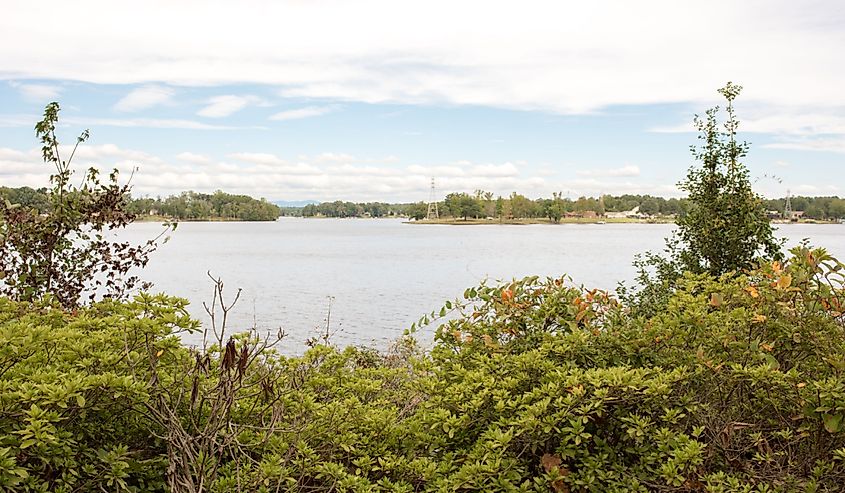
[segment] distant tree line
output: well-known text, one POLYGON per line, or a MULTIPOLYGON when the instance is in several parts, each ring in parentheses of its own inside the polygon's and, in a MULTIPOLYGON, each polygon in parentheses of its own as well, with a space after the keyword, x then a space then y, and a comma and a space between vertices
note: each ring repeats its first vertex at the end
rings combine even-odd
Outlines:
POLYGON ((341 218, 350 217, 376 217, 403 216, 407 215, 407 208, 408 204, 391 204, 380 202, 357 203, 344 201, 336 201, 317 204, 310 204, 298 209, 300 209, 298 214, 296 214, 296 208, 285 208, 292 213, 288 215, 299 215, 306 217, 313 217, 317 216, 341 218))
MULTIPOLYGON (((679 216, 684 214, 688 206, 685 198, 666 198, 649 195, 627 194, 617 196, 605 195, 597 198, 584 196, 573 199, 554 192, 550 198, 531 199, 515 192, 505 197, 477 189, 474 193, 451 193, 438 203, 439 216, 463 219, 477 218, 522 219, 547 218, 552 221, 558 221, 568 213, 582 213, 590 211, 600 215, 610 212, 624 212, 638 208, 639 214, 649 216, 679 216)), ((428 207, 427 202, 399 203, 334 201, 298 207, 281 207, 281 215, 288 216, 321 217, 382 217, 401 216, 419 220, 427 217, 428 207)), ((790 198, 793 211, 803 211, 805 218, 823 220, 845 219, 845 200, 837 197, 817 197, 798 196, 790 198)), ((784 212, 785 198, 763 200, 763 204, 766 209, 780 214, 784 212)))
MULTIPOLYGON (((830 197, 815 197, 797 196, 791 198, 791 206, 793 211, 803 211, 805 217, 813 219, 826 220, 845 219, 845 199, 834 196, 830 197)), ((785 199, 767 199, 763 201, 767 210, 776 211, 783 214, 785 205, 785 199)))
MULTIPOLYGON (((554 192, 551 198, 540 198, 533 200, 515 192, 507 197, 495 196, 489 192, 478 190, 474 194, 462 193, 450 193, 442 202, 438 204, 440 215, 466 219, 491 217, 495 218, 516 219, 547 218, 556 223, 568 213, 583 213, 591 211, 599 215, 609 212, 622 212, 632 210, 638 207, 641 214, 650 215, 675 215, 683 213, 686 200, 673 198, 669 199, 647 195, 633 195, 611 196, 607 195, 597 198, 582 196, 575 200, 554 192)), ((409 208, 411 217, 418 219, 425 218, 428 204, 418 203, 409 208)))
MULTIPOLYGON (((258 200, 246 195, 234 195, 219 191, 212 194, 204 194, 190 191, 166 198, 145 198, 131 199, 130 210, 140 215, 153 213, 182 220, 215 219, 260 220, 275 220, 278 216, 331 217, 407 217, 420 220, 426 217, 428 206, 425 202, 401 203, 333 201, 299 207, 280 207, 263 199, 258 200)), ((580 213, 590 211, 600 214, 629 211, 638 207, 641 214, 652 216, 678 216, 686 212, 687 199, 669 198, 631 194, 614 196, 567 198, 556 192, 549 198, 530 199, 515 192, 506 197, 496 196, 489 192, 478 190, 474 193, 451 193, 437 204, 441 216, 457 218, 507 218, 518 219, 547 218, 554 221, 564 217, 566 213, 580 213)), ((834 196, 828 197, 795 196, 791 198, 792 211, 803 211, 806 218, 821 220, 845 219, 845 199, 834 196)), ((35 208, 45 213, 49 206, 48 189, 0 187, 0 199, 35 208)), ((784 212, 785 198, 762 200, 766 209, 780 214, 784 212)))
POLYGON ((218 190, 212 194, 207 194, 189 191, 165 198, 142 198, 132 199, 129 205, 129 210, 139 215, 159 215, 184 220, 222 219, 248 221, 275 221, 281 214, 280 207, 263 199, 256 199, 247 195, 229 194, 218 190))
MULTIPOLYGON (((127 195, 127 211, 140 216, 155 215, 181 220, 223 219, 249 221, 274 221, 281 215, 281 208, 263 199, 256 199, 247 195, 230 194, 218 190, 212 194, 207 194, 190 191, 164 198, 132 198, 127 195)), ((48 212, 50 207, 49 192, 46 188, 35 189, 28 187, 11 188, 7 187, 0 187, 0 200, 33 208, 42 213, 48 212)))
MULTIPOLYGON (((452 193, 447 195, 443 201, 438 202, 439 214, 444 217, 465 218, 481 218, 486 217, 526 219, 547 217, 553 220, 562 218, 567 212, 580 212, 593 211, 599 214, 607 212, 631 210, 639 206, 641 213, 649 215, 672 215, 682 213, 685 201, 677 198, 668 199, 643 195, 604 196, 600 198, 582 197, 574 200, 555 193, 549 198, 530 199, 520 194, 514 193, 507 197, 496 196, 490 192, 478 190, 473 194, 463 193, 452 193)), ((421 219, 426 217, 429 205, 425 202, 409 203, 398 203, 333 201, 299 207, 281 207, 281 214, 285 216, 324 217, 382 217, 399 216, 421 219)))
POLYGON ((49 191, 45 188, 34 189, 30 187, 9 188, 0 186, 0 200, 6 202, 36 209, 40 213, 46 213, 50 208, 49 191))

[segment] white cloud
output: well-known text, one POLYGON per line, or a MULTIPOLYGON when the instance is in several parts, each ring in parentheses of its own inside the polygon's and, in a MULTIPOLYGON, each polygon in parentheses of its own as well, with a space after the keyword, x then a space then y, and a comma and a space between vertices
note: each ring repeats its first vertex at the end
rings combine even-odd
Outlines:
MULTIPOLYGON (((841 114, 845 108, 834 109, 836 110, 811 108, 804 109, 793 107, 762 107, 756 104, 744 109, 744 115, 740 119, 740 132, 751 133, 772 134, 774 141, 761 145, 765 148, 807 151, 818 151, 840 153, 845 153, 845 118, 841 114)), ((691 122, 651 128, 652 132, 673 133, 696 132, 691 122)))
MULTIPOLYGON (((184 129, 193 130, 267 130, 265 126, 237 126, 212 124, 193 120, 165 118, 109 118, 64 116, 60 119, 63 124, 79 126, 106 126, 130 128, 184 129)), ((0 114, 0 127, 31 127, 33 123, 40 120, 42 116, 32 115, 0 114)))
POLYGON ((210 98, 207 102, 207 106, 198 111, 197 115, 205 117, 216 118, 229 116, 253 104, 261 104, 262 100, 255 96, 222 95, 210 98))
POLYGON ((764 148, 781 149, 807 151, 820 151, 841 153, 845 153, 845 134, 830 138, 816 138, 788 139, 778 142, 763 145, 764 148))
POLYGON ((62 93, 62 87, 55 85, 39 84, 21 83, 11 81, 10 86, 16 89, 26 100, 42 103, 54 100, 62 93))
POLYGON ((257 164, 276 165, 286 165, 289 163, 275 155, 267 153, 258 153, 243 152, 230 154, 229 157, 236 160, 257 164))
POLYGON ((314 160, 319 163, 347 163, 359 161, 356 157, 349 154, 341 153, 326 152, 318 155, 314 157, 314 160))
POLYGON ((753 110, 748 118, 742 118, 741 129, 746 132, 768 133, 811 136, 821 134, 845 134, 845 117, 840 114, 825 113, 817 111, 808 113, 798 109, 758 108, 753 110), (774 113, 755 117, 754 113, 764 113, 774 113))
MULTIPOLYGON (((822 135, 837 135, 845 137, 845 117, 840 109, 823 109, 813 108, 783 107, 768 105, 752 104, 743 106, 740 118, 740 131, 744 133, 753 133, 774 134, 780 138, 791 137, 806 137, 822 135)), ((673 125, 664 125, 651 128, 652 132, 667 133, 687 133, 696 131, 691 120, 673 125)))
POLYGON ((190 163, 197 164, 207 164, 211 162, 211 159, 207 156, 202 154, 198 154, 190 152, 182 152, 175 157, 180 160, 190 163))
MULTIPOLYGON (((168 195, 190 189, 205 192, 221 189, 228 192, 288 200, 300 199, 409 202, 427 200, 431 177, 436 176, 437 193, 441 197, 453 192, 473 192, 479 188, 504 197, 515 191, 531 198, 548 197, 555 191, 561 191, 573 198, 583 195, 637 193, 670 197, 682 195, 676 187, 641 179, 629 180, 615 176, 584 176, 570 175, 558 179, 541 174, 542 166, 517 166, 511 162, 478 164, 466 161, 440 165, 408 165, 400 163, 359 160, 355 162, 319 162, 313 158, 289 160, 274 154, 245 152, 227 155, 225 160, 188 151, 178 154, 174 159, 167 159, 138 150, 104 144, 81 146, 77 156, 78 169, 91 165, 106 171, 116 167, 124 180, 137 167, 132 183, 134 195, 168 195)), ((0 182, 5 186, 45 186, 52 168, 42 163, 39 149, 0 148, 0 182)), ((793 187, 796 192, 834 194, 839 190, 833 185, 824 183, 810 184, 793 187)), ((784 185, 763 183, 771 189, 759 190, 770 196, 782 196, 784 185)), ((70 146, 62 146, 61 151, 66 156, 70 146)))
POLYGON ((27 158, 27 153, 15 149, 5 148, 0 148, 0 160, 21 160, 27 158))
POLYGON ((280 121, 299 119, 324 115, 333 112, 337 109, 336 106, 333 106, 312 106, 279 112, 271 116, 270 119, 280 121))
POLYGON ((630 165, 626 165, 619 168, 607 169, 585 170, 579 170, 575 173, 580 176, 613 177, 636 177, 640 175, 640 169, 638 166, 630 165))
POLYGON ((151 83, 198 85, 250 82, 279 85, 287 95, 355 101, 489 105, 572 113, 593 111, 609 105, 715 100, 714 89, 730 78, 747 86, 746 99, 767 103, 842 107, 845 103, 845 70, 839 47, 845 45, 845 14, 836 0, 815 1, 810 9, 804 3, 781 0, 681 2, 667 0, 570 2, 528 0, 519 4, 436 0, 411 4, 384 0, 300 2, 267 2, 251 0, 208 7, 200 0, 173 2, 152 0, 130 15, 120 2, 94 0, 84 11, 67 2, 51 4, 51 12, 64 23, 44 25, 42 6, 28 2, 11 2, 0 21, 0 73, 7 77, 67 79, 104 83, 151 83), (84 32, 94 32, 107 41, 92 48, 84 32), (147 26, 161 24, 163 18, 170 21, 152 37, 147 26))
POLYGON ((520 175, 519 171, 513 163, 508 162, 500 165, 492 164, 485 164, 474 166, 469 172, 471 176, 486 177, 510 177, 520 175))
POLYGON ((35 115, 20 115, 8 114, 6 115, 0 115, 0 127, 30 127, 37 121, 41 118, 35 115))
POLYGON ((121 99, 114 105, 114 109, 124 112, 134 112, 138 111, 169 102, 175 93, 173 89, 167 87, 156 85, 148 85, 133 90, 121 99))
POLYGON ((61 120, 65 123, 76 125, 102 126, 150 128, 167 129, 213 130, 256 129, 263 129, 266 127, 245 127, 221 125, 210 124, 191 120, 179 119, 132 118, 123 119, 105 118, 88 118, 68 117, 61 120))
MULTIPOLYGON (((220 161, 190 152, 180 153, 173 162, 132 149, 107 144, 95 146, 82 146, 77 154, 79 167, 91 165, 106 170, 117 167, 125 178, 137 167, 132 183, 135 195, 165 195, 185 190, 210 191, 221 189, 231 192, 282 199, 309 197, 321 200, 368 200, 410 201, 425 200, 428 196, 431 171, 452 171, 452 176, 438 176, 438 189, 443 195, 455 191, 472 191, 479 188, 506 195, 515 190, 530 195, 542 196, 550 185, 541 177, 519 174, 512 163, 476 165, 469 163, 425 167, 405 166, 395 163, 374 163, 360 164, 307 161, 289 161, 273 154, 244 152, 226 156, 232 161, 220 161)), ((44 186, 51 169, 41 161, 38 149, 21 150, 0 147, 0 172, 4 186, 44 186)))

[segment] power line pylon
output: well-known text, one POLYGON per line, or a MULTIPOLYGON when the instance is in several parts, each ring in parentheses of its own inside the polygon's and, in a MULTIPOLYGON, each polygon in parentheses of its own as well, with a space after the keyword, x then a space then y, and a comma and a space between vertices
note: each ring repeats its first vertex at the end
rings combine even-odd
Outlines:
POLYGON ((435 220, 439 218, 438 204, 436 200, 435 183, 434 177, 432 177, 431 182, 430 195, 428 203, 427 218, 429 220, 435 220))

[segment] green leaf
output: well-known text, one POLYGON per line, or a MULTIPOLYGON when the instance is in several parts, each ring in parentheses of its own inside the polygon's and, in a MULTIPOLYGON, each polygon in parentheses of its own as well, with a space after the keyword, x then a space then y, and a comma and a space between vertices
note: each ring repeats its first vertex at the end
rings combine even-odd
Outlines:
POLYGON ((775 357, 768 353, 763 353, 763 357, 767 365, 771 368, 777 370, 779 367, 779 363, 775 357))
POLYGON ((823 420, 824 428, 830 433, 837 433, 843 430, 843 415, 839 414, 833 415, 827 414, 823 416, 823 420))

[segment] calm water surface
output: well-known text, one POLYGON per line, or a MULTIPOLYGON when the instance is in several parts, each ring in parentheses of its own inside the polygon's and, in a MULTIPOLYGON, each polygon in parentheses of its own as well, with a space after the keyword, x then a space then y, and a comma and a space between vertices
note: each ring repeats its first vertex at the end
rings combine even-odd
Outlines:
MULTIPOLYGON (((662 250, 664 238, 671 234, 673 225, 643 224, 490 226, 407 225, 398 220, 315 219, 283 218, 273 223, 181 223, 167 244, 160 246, 141 277, 154 282, 155 290, 189 299, 195 316, 205 321, 202 302, 211 300, 212 286, 205 272, 222 277, 231 296, 242 287, 241 299, 233 312, 233 329, 256 326, 271 329, 282 327, 289 336, 283 352, 302 352, 303 341, 325 325, 331 299, 330 326, 337 344, 362 344, 384 348, 423 314, 440 307, 445 300, 460 296, 464 289, 484 279, 503 280, 530 275, 551 276, 569 275, 577 284, 608 289, 634 276, 631 260, 637 252, 662 250)), ((789 247, 806 238, 845 259, 845 225, 789 225, 779 225, 778 235, 786 238, 789 247)), ((136 223, 119 236, 139 243, 156 235, 162 226, 152 223, 136 223)), ((421 334, 421 339, 430 339, 430 332, 421 334)))

